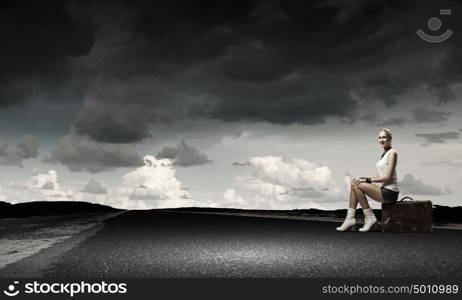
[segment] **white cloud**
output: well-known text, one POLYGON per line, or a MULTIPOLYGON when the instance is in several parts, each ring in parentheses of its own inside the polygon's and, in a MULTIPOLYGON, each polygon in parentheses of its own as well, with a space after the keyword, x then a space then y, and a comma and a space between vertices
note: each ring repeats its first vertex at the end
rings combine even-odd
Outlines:
POLYGON ((253 168, 255 175, 265 181, 272 182, 289 188, 300 187, 310 187, 324 195, 329 194, 337 194, 339 189, 332 178, 332 174, 329 168, 325 166, 318 167, 317 165, 303 159, 296 159, 286 160, 281 157, 265 156, 267 157, 253 157, 249 159, 249 161, 253 168))
POLYGON ((245 201, 243 200, 241 196, 238 195, 235 189, 231 189, 229 188, 224 192, 223 199, 224 197, 224 201, 223 205, 226 207, 240 207, 244 205, 245 205, 245 201))
POLYGON ((109 193, 106 198, 106 204, 116 207, 130 209, 167 208, 193 206, 194 202, 189 193, 182 188, 181 184, 175 176, 175 170, 172 166, 172 161, 168 159, 156 159, 154 156, 148 155, 144 157, 145 166, 140 167, 124 175, 122 179, 122 185, 117 189, 109 193))
POLYGON ((51 170, 44 172, 34 168, 33 175, 24 183, 8 182, 3 184, 1 191, 2 195, 1 200, 12 203, 17 203, 35 201, 71 201, 76 200, 74 190, 66 189, 61 188, 58 182, 58 175, 55 170, 51 170))
POLYGON ((183 189, 181 184, 175 176, 175 170, 170 159, 161 159, 157 160, 154 156, 148 155, 144 159, 145 165, 125 174, 122 178, 122 184, 118 188, 108 191, 92 178, 85 186, 81 192, 75 192, 71 190, 64 189, 59 185, 57 172, 54 170, 43 172, 39 170, 34 170, 34 174, 28 179, 26 183, 20 183, 10 182, 2 184, 0 192, 0 200, 12 203, 35 201, 83 201, 102 204, 118 208, 129 209, 144 209, 161 208, 188 207, 193 206, 195 202, 186 190, 183 189))
POLYGON ((35 174, 31 176, 28 181, 28 186, 33 189, 42 189, 55 190, 59 190, 58 178, 57 173, 55 170, 49 170, 48 172, 44 173, 37 169, 34 169, 33 173, 35 174))
POLYGON ((42 172, 36 168, 33 172, 34 174, 29 178, 28 182, 28 186, 30 190, 40 192, 47 201, 63 201, 76 200, 73 198, 74 192, 71 190, 66 190, 61 188, 58 182, 58 173, 54 170, 50 170, 47 172, 42 172))
POLYGON ((223 204, 227 205, 232 203, 242 208, 290 209, 320 207, 326 202, 332 202, 339 201, 341 192, 334 180, 330 169, 326 166, 317 166, 316 164, 303 159, 287 159, 277 156, 265 156, 263 157, 252 157, 248 160, 252 173, 250 176, 244 176, 236 177, 236 185, 235 189, 229 189, 225 192, 223 204), (237 196, 238 190, 241 195, 247 196, 237 196))

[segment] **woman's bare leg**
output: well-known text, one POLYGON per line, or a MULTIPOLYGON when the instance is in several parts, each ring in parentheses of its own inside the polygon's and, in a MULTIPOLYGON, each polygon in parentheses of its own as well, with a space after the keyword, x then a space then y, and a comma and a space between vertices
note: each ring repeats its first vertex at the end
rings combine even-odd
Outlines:
POLYGON ((373 184, 361 183, 360 184, 356 186, 356 189, 360 191, 364 195, 364 199, 366 194, 368 196, 372 199, 379 202, 383 203, 384 201, 383 196, 379 187, 373 184))
POLYGON ((363 209, 367 209, 370 208, 368 201, 364 192, 356 185, 354 185, 352 184, 351 188, 354 194, 356 201, 358 201, 363 209))
POLYGON ((351 187, 350 191, 349 208, 351 208, 356 209, 358 201, 356 200, 355 195, 353 189, 353 187, 351 187))

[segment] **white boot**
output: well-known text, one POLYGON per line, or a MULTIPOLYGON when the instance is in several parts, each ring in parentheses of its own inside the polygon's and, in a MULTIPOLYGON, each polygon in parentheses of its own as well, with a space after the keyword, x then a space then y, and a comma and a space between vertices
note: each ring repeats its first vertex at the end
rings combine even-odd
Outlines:
POLYGON ((366 209, 363 209, 363 211, 365 219, 364 226, 358 230, 361 232, 365 232, 369 231, 372 227, 377 221, 377 220, 372 209, 370 208, 366 209))
POLYGON ((337 227, 336 230, 339 231, 344 231, 351 227, 352 225, 353 227, 356 223, 355 215, 356 209, 352 208, 348 208, 347 214, 345 219, 341 226, 337 227))

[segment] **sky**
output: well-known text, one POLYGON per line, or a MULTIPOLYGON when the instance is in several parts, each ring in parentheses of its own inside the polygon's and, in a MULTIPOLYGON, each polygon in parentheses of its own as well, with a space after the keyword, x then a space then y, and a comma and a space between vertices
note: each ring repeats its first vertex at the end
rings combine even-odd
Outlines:
MULTIPOLYGON (((398 152, 397 171, 401 195, 432 201, 437 205, 460 206, 462 197, 462 52, 461 25, 462 1, 375 0, 365 1, 324 0, 320 1, 39 1, 3 1, 0 10, 2 46, 0 50, 0 200, 12 203, 48 200, 86 201, 130 209, 196 206, 268 209, 347 208, 348 179, 355 176, 376 176, 375 164, 383 151, 377 141, 378 131, 385 126, 393 132, 393 146, 398 152), (433 43, 424 40, 415 33, 420 29, 430 36, 445 36, 449 29, 452 34, 444 41, 433 43)), ((373 208, 381 207, 377 202, 371 202, 373 208)))

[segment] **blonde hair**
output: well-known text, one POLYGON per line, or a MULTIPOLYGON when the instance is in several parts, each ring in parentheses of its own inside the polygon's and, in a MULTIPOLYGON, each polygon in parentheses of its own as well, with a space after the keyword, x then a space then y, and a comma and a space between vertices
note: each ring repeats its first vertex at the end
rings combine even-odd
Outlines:
POLYGON ((392 134, 390 129, 386 128, 382 128, 379 132, 383 132, 382 131, 386 133, 387 137, 391 144, 392 137, 392 134))

